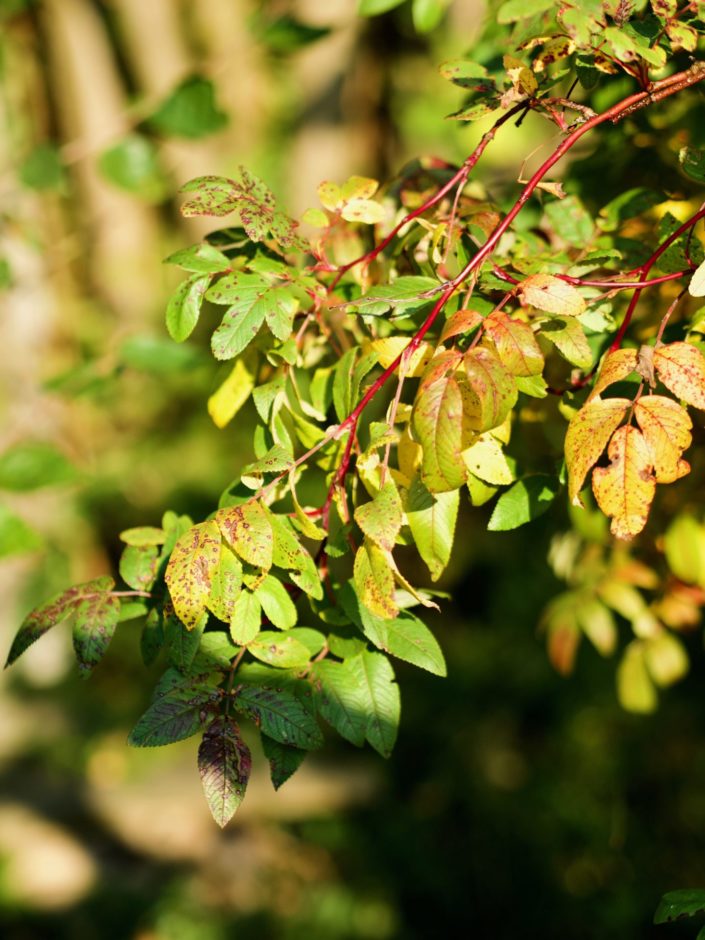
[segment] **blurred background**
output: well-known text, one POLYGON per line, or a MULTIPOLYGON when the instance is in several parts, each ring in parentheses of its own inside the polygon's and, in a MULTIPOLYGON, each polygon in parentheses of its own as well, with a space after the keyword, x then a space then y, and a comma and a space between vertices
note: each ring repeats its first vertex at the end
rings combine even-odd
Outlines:
MULTIPOLYGON (((243 807, 223 834, 214 826, 200 791, 193 739, 160 751, 127 750, 125 737, 146 703, 150 687, 129 622, 116 636, 110 654, 87 685, 77 677, 67 632, 59 627, 28 652, 0 686, 0 933, 7 940, 270 940, 413 940, 435 937, 636 938, 682 935, 648 926, 662 891, 705 883, 705 723, 702 651, 695 648, 691 676, 666 695, 655 717, 628 716, 616 703, 613 667, 585 648, 570 679, 559 678, 549 665, 537 627, 544 604, 560 588, 545 561, 556 520, 551 514, 512 535, 487 533, 485 510, 466 511, 459 548, 442 586, 455 597, 433 624, 451 666, 447 681, 398 665, 404 708, 400 740, 390 762, 334 740, 275 795, 259 759, 243 807)), ((206 415, 205 400, 224 377, 208 355, 205 334, 180 347, 168 341, 163 324, 165 301, 177 278, 160 259, 201 236, 209 224, 179 219, 176 190, 195 174, 230 174, 242 163, 266 181, 295 215, 317 204, 315 188, 322 179, 343 180, 353 172, 388 179, 410 158, 424 154, 462 161, 480 132, 443 119, 459 106, 458 91, 438 76, 437 65, 470 49, 485 11, 482 2, 457 0, 431 35, 415 33, 407 6, 371 20, 359 19, 354 0, 0 0, 0 645, 6 650, 25 612, 61 588, 115 568, 122 528, 158 523, 166 507, 202 519, 250 452, 249 412, 220 432, 206 415)), ((517 158, 541 142, 529 120, 490 150, 489 169, 499 179, 517 179, 517 158)))

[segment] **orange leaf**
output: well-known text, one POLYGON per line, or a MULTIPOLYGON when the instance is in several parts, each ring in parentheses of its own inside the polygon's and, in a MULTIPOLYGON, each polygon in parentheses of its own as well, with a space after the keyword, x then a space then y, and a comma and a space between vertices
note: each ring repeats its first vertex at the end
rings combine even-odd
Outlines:
POLYGON ((587 400, 589 402, 601 393, 608 386, 626 378, 637 369, 638 357, 637 349, 618 349, 608 353, 604 359, 599 373, 587 400))
POLYGON ((442 344, 452 337, 470 332, 478 326, 482 321, 482 316, 479 312, 469 309, 461 309, 448 318, 443 328, 439 341, 442 344))
POLYGON ((629 539, 638 534, 645 526, 656 487, 650 450, 642 433, 632 426, 623 426, 615 432, 609 444, 608 453, 611 463, 608 467, 594 469, 592 480, 593 491, 600 509, 612 518, 611 531, 617 538, 629 539))
POLYGON ((523 302, 549 313, 568 316, 577 316, 584 312, 586 305, 584 299, 572 285, 556 277, 546 274, 529 275, 519 287, 523 302))
POLYGON ((527 323, 511 318, 501 311, 494 311, 484 320, 484 331, 494 344, 500 360, 513 375, 526 377, 541 374, 544 364, 544 358, 531 328, 527 323))
POLYGON ((467 384, 464 389, 465 416, 470 427, 479 432, 490 430, 501 425, 516 402, 518 394, 516 383, 513 377, 494 352, 482 347, 477 347, 465 353, 464 362, 467 384))
POLYGON ((635 415, 641 429, 652 459, 656 481, 660 483, 671 483, 688 473, 690 469, 689 463, 681 459, 682 452, 690 446, 692 439, 690 431, 692 422, 685 409, 672 399, 654 395, 642 398, 635 404, 635 415))
POLYGON ((567 430, 565 442, 565 452, 569 483, 569 497, 572 504, 581 505, 579 494, 583 486, 587 473, 600 457, 610 438, 623 419, 631 402, 621 399, 598 399, 585 405, 572 419, 567 430))
POLYGON ((653 359, 655 370, 662 383, 675 395, 694 407, 705 410, 705 358, 697 348, 685 342, 676 342, 656 348, 653 359))

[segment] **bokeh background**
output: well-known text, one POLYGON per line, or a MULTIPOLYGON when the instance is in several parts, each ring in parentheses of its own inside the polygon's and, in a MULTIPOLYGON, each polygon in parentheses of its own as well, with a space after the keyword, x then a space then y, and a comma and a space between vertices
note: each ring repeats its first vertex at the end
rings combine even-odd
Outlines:
MULTIPOLYGON (((616 705, 613 667, 585 648, 569 680, 553 673, 537 628, 543 606, 559 587, 545 561, 557 522, 552 514, 511 535, 486 533, 486 512, 467 510, 457 553, 442 586, 454 595, 434 624, 451 667, 444 681, 398 665, 404 708, 400 741, 391 762, 334 740, 275 795, 259 759, 243 807, 223 834, 213 825, 200 790, 193 740, 158 751, 127 750, 124 739, 148 698, 151 679, 140 662, 137 637, 128 622, 89 684, 78 679, 67 632, 59 628, 33 647, 0 685, 0 933, 5 940, 354 940, 416 940, 439 937, 641 938, 683 935, 649 927, 662 891, 705 883, 705 719, 702 651, 693 640, 691 675, 665 696, 655 717, 629 716, 616 705)), ((0 644, 5 651, 24 613, 55 591, 115 568, 120 529, 157 523, 167 507, 202 519, 250 452, 248 412, 222 432, 212 426, 204 401, 223 379, 199 338, 180 348, 166 339, 162 311, 176 278, 160 259, 203 234, 203 223, 179 219, 176 191, 190 177, 247 166, 266 180, 295 215, 316 204, 316 184, 358 173, 387 178, 415 155, 462 160, 479 134, 443 118, 459 106, 458 91, 438 77, 437 64, 470 50, 485 10, 482 2, 455 0, 441 26, 427 37, 415 33, 407 6, 371 20, 359 19, 350 0, 0 0, 0 644)), ((529 121, 494 145, 487 166, 491 179, 512 181, 542 135, 529 121)))

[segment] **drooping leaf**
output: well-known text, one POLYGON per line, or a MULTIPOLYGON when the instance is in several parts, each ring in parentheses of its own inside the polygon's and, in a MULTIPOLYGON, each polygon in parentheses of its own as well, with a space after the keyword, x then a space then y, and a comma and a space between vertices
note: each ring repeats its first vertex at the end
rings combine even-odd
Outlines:
POLYGON ((372 501, 357 507, 354 514, 355 520, 365 535, 385 550, 392 551, 401 528, 403 519, 401 499, 395 483, 388 478, 372 501))
POLYGON ((653 356, 653 362, 656 373, 663 384, 675 395, 696 408, 705 410, 705 357, 696 347, 684 342, 675 342, 668 345, 662 345, 655 349, 653 356))
POLYGON ((311 675, 313 683, 315 704, 320 715, 345 739, 358 746, 364 744, 367 719, 365 711, 366 701, 358 682, 358 676, 347 662, 340 663, 329 660, 324 660, 313 665, 311 675))
POLYGON ((417 548, 431 575, 432 580, 438 580, 449 562, 454 538, 459 502, 459 490, 442 493, 431 494, 417 475, 413 480, 409 489, 405 508, 409 525, 417 548))
POLYGON ((690 468, 688 463, 681 459, 682 453, 690 446, 692 439, 691 433, 692 422, 685 409, 671 399, 656 395, 641 397, 635 404, 634 413, 651 455, 656 482, 661 483, 673 482, 688 473, 690 468))
POLYGON ((271 778, 274 789, 278 790, 300 767, 309 751, 280 743, 262 732, 261 739, 264 753, 269 762, 271 778))
POLYGON ((175 612, 178 617, 188 629, 195 627, 199 622, 205 610, 211 588, 212 580, 219 562, 221 541, 219 528, 212 520, 192 527, 177 541, 170 558, 165 577, 175 612))
POLYGON ((393 618, 398 614, 398 608, 394 599, 394 577, 384 552, 366 537, 356 553, 353 572, 354 582, 362 603, 377 616, 393 618))
POLYGON ((109 593, 98 593, 81 599, 76 605, 73 632, 73 644, 81 674, 86 678, 103 657, 113 636, 120 617, 120 599, 109 593))
POLYGON ((234 700, 234 705, 237 710, 247 715, 257 723, 262 732, 280 743, 308 750, 314 749, 321 746, 323 742, 321 731, 315 721, 298 699, 289 691, 261 686, 244 685, 238 690, 234 700))
POLYGON ((611 531, 617 538, 630 539, 641 531, 646 523, 650 507, 654 496, 656 483, 653 474, 653 465, 650 451, 641 432, 632 426, 623 426, 614 433, 608 447, 608 456, 611 462, 608 467, 594 469, 592 480, 593 491, 600 509, 612 518, 611 531))
POLYGON ((468 423, 473 430, 480 433, 491 430, 502 424, 516 402, 518 394, 514 378, 494 353, 481 347, 477 347, 465 353, 464 362, 465 372, 469 388, 465 396, 465 413, 468 423))
POLYGON ((568 474, 569 499, 573 505, 581 505, 579 497, 587 474, 600 457, 612 435, 622 421, 630 404, 627 399, 596 399, 583 407, 572 419, 567 430, 565 442, 565 451, 568 474))
POLYGON ((523 302, 545 312, 570 317, 578 316, 585 311, 585 301, 574 286, 552 275, 546 274, 535 274, 528 277, 520 284, 520 291, 523 302))
POLYGON ((209 808, 218 825, 223 828, 232 817, 240 805, 244 796, 251 771, 251 756, 249 748, 242 740, 237 723, 226 717, 218 717, 208 727, 204 733, 198 752, 198 767, 204 791, 209 808))
POLYGON ((190 336, 197 324, 206 292, 211 279, 211 275, 196 274, 181 283, 169 301, 166 314, 166 325, 171 338, 177 342, 183 342, 190 336))
POLYGON ((34 610, 25 618, 12 643, 5 666, 10 666, 25 650, 54 626, 76 611, 82 601, 105 597, 115 586, 114 579, 104 576, 82 584, 77 585, 57 595, 34 610))
POLYGON ((531 521, 547 511, 559 491, 559 484, 555 478, 545 474, 535 474, 519 480, 499 497, 488 523, 488 531, 505 531, 514 529, 531 521))
POLYGON ((257 587, 256 596, 266 616, 272 624, 281 630, 288 630, 296 624, 298 617, 297 611, 289 593, 279 579, 269 573, 257 587))
POLYGON ((271 567, 273 555, 273 534, 268 514, 262 505, 258 500, 252 500, 241 505, 219 510, 214 518, 225 539, 245 562, 267 570, 271 567))
POLYGON ((365 651, 346 661, 349 669, 356 679, 364 705, 364 714, 366 718, 365 736, 370 745, 384 757, 390 756, 396 740, 401 708, 399 691, 391 664, 384 654, 365 651))
POLYGON ((272 631, 261 631, 248 645, 249 652, 257 659, 269 665, 279 668, 299 668, 308 664, 310 657, 309 649, 291 634, 272 631))

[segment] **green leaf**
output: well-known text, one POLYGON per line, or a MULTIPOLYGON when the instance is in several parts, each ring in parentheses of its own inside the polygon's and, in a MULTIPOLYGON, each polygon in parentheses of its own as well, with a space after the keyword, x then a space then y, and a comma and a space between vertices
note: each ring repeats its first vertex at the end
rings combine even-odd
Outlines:
POLYGON ((288 635, 293 637, 307 648, 310 656, 316 656, 323 648, 326 644, 326 637, 320 631, 307 627, 295 627, 288 631, 288 635))
POLYGON ((319 747, 323 744, 322 734, 315 721, 300 702, 291 692, 260 686, 241 686, 234 699, 234 708, 255 720, 262 732, 280 743, 309 750, 319 747))
POLYGON ((364 534, 384 549, 392 551, 402 526, 403 517, 401 500, 396 486, 391 479, 387 479, 372 501, 356 508, 354 515, 355 520, 364 534))
POLYGON ((489 531, 505 531, 514 529, 531 521, 546 512, 559 491, 558 481, 553 477, 542 474, 536 474, 519 480, 500 496, 491 515, 488 525, 489 531))
POLYGON ((308 664, 310 657, 309 649, 289 633, 284 634, 273 631, 261 631, 255 639, 248 644, 248 650, 255 658, 269 665, 279 668, 297 668, 308 664))
POLYGON ((119 358, 121 363, 137 370, 158 375, 173 375, 189 373, 210 361, 203 352, 193 346, 179 346, 166 337, 158 337, 147 334, 139 334, 129 337, 119 348, 119 358))
POLYGON ((329 28, 311 25, 301 21, 290 15, 284 14, 266 25, 261 34, 261 40, 271 52, 282 54, 292 53, 331 33, 329 28))
POLYGON ((352 309, 365 316, 381 316, 393 308, 396 315, 408 315, 423 310, 433 304, 444 287, 437 279, 419 276, 401 276, 390 284, 375 285, 365 296, 354 301, 352 309))
POLYGON ((459 503, 459 490, 442 493, 431 494, 420 479, 416 476, 412 481, 407 497, 406 511, 408 523, 416 546, 434 581, 438 580, 449 562, 453 543, 459 503))
POLYGON ((195 526, 179 538, 171 555, 165 578, 176 614, 188 629, 195 627, 200 621, 205 609, 209 596, 213 577, 219 562, 221 541, 219 528, 212 520, 195 526))
POLYGON ((64 170, 59 151, 53 144, 40 144, 32 151, 20 166, 19 175, 21 182, 28 188, 41 191, 60 188, 64 179, 64 170))
POLYGON ((5 506, 0 503, 0 558, 34 551, 42 547, 44 543, 42 537, 22 519, 14 514, 5 506))
POLYGON ((620 704, 625 710, 641 714, 652 713, 656 708, 658 703, 656 690, 646 664, 644 643, 635 639, 627 646, 617 669, 617 691, 620 704))
POLYGON ((595 226, 594 221, 578 196, 574 195, 569 195, 564 198, 547 204, 545 208, 545 213, 553 230, 570 245, 580 247, 582 251, 590 243, 595 226))
POLYGON ((496 12, 497 22, 501 24, 511 23, 523 19, 529 18, 547 11, 555 7, 553 0, 507 0, 507 2, 503 3, 496 12))
POLYGON ((236 600, 230 624, 230 634, 233 642, 239 645, 247 645, 256 637, 260 630, 262 615, 261 606, 257 597, 248 590, 242 590, 236 600))
POLYGON ((272 784, 277 791, 299 768, 307 755, 308 751, 283 744, 262 733, 261 738, 264 753, 269 762, 272 784))
POLYGON ((691 516, 680 513, 673 521, 667 530, 664 537, 664 547, 666 559, 672 573, 679 579, 688 584, 697 584, 705 587, 705 528, 691 516))
POLYGON ((31 612, 22 623, 12 643, 5 666, 10 666, 25 650, 54 626, 76 611, 82 601, 105 596, 114 588, 114 580, 106 575, 93 580, 70 588, 54 597, 31 612))
POLYGON ((99 593, 82 599, 76 606, 73 633, 73 643, 81 674, 87 678, 105 653, 117 626, 120 615, 120 599, 108 593, 99 593))
POLYGON ((313 560, 310 555, 302 546, 292 528, 289 520, 282 516, 270 513, 269 517, 274 537, 272 563, 276 566, 288 571, 291 580, 312 598, 320 600, 323 596, 323 589, 320 576, 313 560))
POLYGON ((29 491, 47 486, 74 482, 78 477, 77 471, 64 455, 51 444, 37 441, 18 444, 5 451, 0 457, 0 489, 19 491, 29 491))
POLYGON ((238 645, 234 644, 226 633, 220 630, 208 631, 202 634, 196 655, 189 668, 189 672, 194 673, 217 668, 223 669, 229 669, 233 660, 240 650, 238 645))
POLYGON ((143 662, 146 666, 150 666, 156 659, 163 646, 165 637, 164 631, 163 618, 161 609, 153 608, 148 614, 142 632, 140 639, 140 650, 143 662))
POLYGON ((197 244, 176 252, 164 259, 164 263, 178 266, 187 271, 202 274, 219 274, 229 270, 231 263, 227 256, 213 246, 205 242, 197 244))
POLYGON ((359 683, 359 675, 349 664, 323 660, 313 665, 311 672, 314 691, 314 700, 318 713, 345 739, 358 746, 364 743, 368 718, 366 711, 366 700, 359 683))
POLYGON ((162 528, 147 526, 142 526, 124 530, 120 533, 119 538, 128 545, 137 547, 150 546, 159 546, 163 544, 165 539, 165 534, 162 528))
POLYGON ((227 717, 218 717, 208 727, 204 733, 198 752, 198 767, 207 803, 215 821, 222 828, 226 825, 240 805, 244 796, 251 771, 251 757, 250 750, 241 738, 237 724, 227 717))
POLYGON ((128 742, 131 746, 144 747, 163 746, 189 737, 198 732, 202 726, 201 713, 204 706, 208 704, 214 690, 204 683, 205 676, 183 677, 173 669, 164 675, 164 692, 160 694, 157 689, 157 696, 135 725, 128 737, 128 742))
POLYGON ((600 215, 603 219, 602 228, 606 231, 613 231, 619 227, 620 223, 645 213, 649 209, 663 201, 663 194, 643 187, 638 187, 627 190, 612 200, 600 210, 600 215))
POLYGON ((705 913, 705 889, 699 888, 692 889, 679 889, 664 894, 654 915, 654 924, 669 923, 682 918, 691 918, 705 913))
POLYGON ((181 82, 149 118, 149 123, 163 134, 194 139, 206 136, 222 129, 228 122, 228 116, 218 109, 215 98, 215 88, 210 80, 197 76, 193 76, 181 82))
POLYGON ((153 585, 157 575, 159 560, 159 548, 155 545, 128 545, 123 550, 119 564, 119 574, 128 586, 136 590, 149 591, 153 585))
POLYGON ((226 623, 230 623, 235 611, 235 607, 242 587, 243 568, 241 563, 233 551, 227 543, 221 541, 220 555, 218 563, 213 573, 207 607, 216 617, 226 623))
POLYGON ((362 16, 374 16, 388 11, 400 5, 405 0, 359 0, 358 5, 358 14, 362 16))
POLYGON ((169 334, 177 342, 183 342, 189 337, 195 328, 199 318, 204 297, 211 279, 211 275, 195 275, 181 283, 169 301, 166 314, 166 323, 169 334))
POLYGON ((164 622, 164 640, 167 650, 167 663, 183 673, 190 671, 200 646, 208 620, 208 614, 204 612, 194 626, 187 629, 183 623, 171 612, 166 615, 164 622))
POLYGON ((688 147, 683 147, 679 152, 679 161, 685 174, 697 182, 705 182, 705 150, 688 147))
POLYGON ((441 21, 448 5, 449 0, 413 0, 412 5, 412 17, 414 25, 417 31, 421 33, 427 33, 434 29, 441 21))
POLYGON ((589 369, 593 362, 593 354, 588 342, 582 324, 574 317, 564 316, 556 316, 542 323, 540 335, 551 342, 568 362, 582 369, 589 369))
POLYGON ((346 662, 357 683, 364 706, 364 714, 366 718, 365 736, 370 745, 384 757, 390 756, 396 740, 401 708, 399 689, 396 683, 393 668, 388 659, 380 653, 365 651, 346 662))
POLYGON ((297 611, 289 593, 279 579, 270 574, 266 576, 258 586, 256 592, 256 596, 266 616, 272 624, 282 630, 287 630, 296 624, 298 617, 297 611))
POLYGON ((102 153, 98 162, 99 169, 105 178, 116 186, 150 202, 160 202, 166 195, 166 183, 159 164, 158 153, 152 141, 142 135, 134 133, 129 135, 112 147, 102 153))
POLYGON ((273 534, 269 515, 259 500, 252 500, 240 505, 218 511, 214 518, 223 536, 243 561, 266 570, 271 567, 273 556, 273 534))
POLYGON ((299 304, 288 288, 272 286, 266 278, 256 274, 243 273, 238 275, 228 275, 208 291, 208 299, 216 303, 229 302, 216 299, 221 296, 230 298, 234 301, 227 311, 220 326, 213 333, 211 345, 214 356, 221 361, 233 358, 245 349, 254 338, 264 322, 279 340, 287 339, 291 333, 294 315, 299 304), (230 288, 220 286, 231 278, 237 278, 236 287, 230 288))

